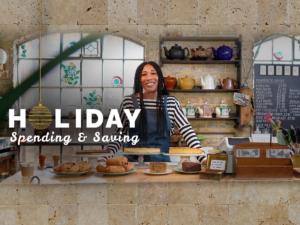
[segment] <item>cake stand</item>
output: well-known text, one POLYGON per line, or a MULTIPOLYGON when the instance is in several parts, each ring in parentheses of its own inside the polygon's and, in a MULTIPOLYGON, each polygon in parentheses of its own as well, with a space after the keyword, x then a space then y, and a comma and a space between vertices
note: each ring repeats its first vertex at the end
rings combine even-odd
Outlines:
POLYGON ((163 153, 164 155, 169 156, 180 156, 181 158, 181 159, 177 166, 182 168, 182 163, 184 162, 188 162, 190 161, 190 157, 193 156, 204 156, 204 154, 177 154, 163 153))
POLYGON ((136 168, 141 169, 148 169, 149 167, 149 165, 145 163, 144 162, 144 155, 154 155, 163 154, 161 153, 129 153, 121 152, 123 153, 119 153, 117 154, 126 155, 135 155, 139 156, 138 161, 138 163, 134 165, 136 168))
POLYGON ((103 154, 99 155, 71 155, 71 157, 87 158, 88 158, 88 162, 95 168, 96 168, 98 164, 99 164, 97 159, 99 158, 97 157, 104 157, 111 156, 114 154, 103 154))

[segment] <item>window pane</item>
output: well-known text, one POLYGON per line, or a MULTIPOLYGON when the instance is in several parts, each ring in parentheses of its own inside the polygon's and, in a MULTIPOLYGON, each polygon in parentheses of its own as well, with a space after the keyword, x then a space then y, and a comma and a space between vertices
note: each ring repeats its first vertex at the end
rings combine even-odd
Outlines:
POLYGON ((124 88, 124 97, 130 95, 134 92, 133 89, 134 88, 124 88))
MULTIPOLYGON (((81 39, 80 38, 81 34, 79 33, 67 33, 69 34, 64 34, 63 37, 63 49, 64 51, 72 46, 77 42, 81 39)), ((72 54, 69 56, 78 57, 79 57, 80 52, 81 54, 81 49, 80 49, 76 51, 72 54)))
POLYGON ((108 115, 111 109, 117 109, 119 110, 120 105, 123 99, 123 89, 121 88, 104 88, 103 95, 103 106, 102 111, 104 115, 108 115))
MULTIPOLYGON (((60 86, 60 67, 61 66, 57 65, 49 72, 44 76, 42 78, 42 86, 60 86)), ((42 60, 42 66, 43 66, 50 61, 48 60, 42 60)))
POLYGON ((106 35, 105 37, 104 35, 103 54, 103 58, 108 59, 123 59, 123 38, 122 38, 115 36, 110 35, 106 35))
POLYGON ((79 86, 80 84, 80 61, 78 60, 69 60, 67 61, 63 61, 61 67, 61 82, 62 86, 79 86))
POLYGON ((141 46, 134 43, 130 41, 125 40, 125 54, 124 58, 127 59, 143 59, 144 57, 144 48, 141 46))
MULTIPOLYGON (((100 56, 100 39, 97 39, 97 40, 86 45, 85 46, 84 51, 84 55, 87 56, 100 56)), ((89 35, 89 33, 83 33, 83 38, 89 35)))
POLYGON ((60 108, 60 88, 42 88, 42 104, 48 108, 52 113, 53 115, 55 114, 55 110, 56 108, 60 108))
POLYGON ((22 58, 39 58, 39 40, 38 38, 23 44, 19 46, 19 57, 22 58))
MULTIPOLYGON (((269 41, 265 42, 261 45, 258 56, 257 55, 256 60, 272 60, 272 41, 269 41)), ((255 56, 256 51, 258 47, 259 46, 256 46, 253 51, 255 56)))
POLYGON ((39 88, 29 88, 21 97, 21 109, 31 109, 36 106, 38 106, 39 100, 39 88))
POLYGON ((144 61, 132 61, 126 60, 124 63, 124 87, 133 87, 134 83, 134 80, 135 74, 137 67, 144 61))
POLYGON ((88 86, 93 87, 102 86, 102 60, 83 60, 82 67, 82 85, 84 86, 88 86))
MULTIPOLYGON (((31 75, 39 69, 39 60, 20 60, 19 63, 19 71, 18 69, 20 81, 21 83, 23 82, 31 75)), ((39 85, 39 81, 38 81, 33 85, 39 85)))
POLYGON ((42 38, 42 46, 41 50, 42 54, 42 58, 49 58, 56 57, 60 52, 60 34, 58 33, 56 34, 55 34, 44 36, 42 38))
POLYGON ((92 88, 86 88, 82 89, 82 105, 87 107, 84 107, 85 109, 90 108, 94 108, 99 109, 101 108, 103 103, 102 92, 102 88, 96 88, 98 89, 92 88))
POLYGON ((123 86, 123 61, 121 60, 104 60, 103 67, 103 86, 106 87, 119 86, 123 86))
MULTIPOLYGON (((297 41, 295 41, 294 48, 294 59, 300 59, 300 46, 297 41)), ((299 36, 295 36, 296 39, 300 39, 300 34, 299 36)))
POLYGON ((276 54, 280 57, 282 54, 282 60, 292 60, 292 40, 289 38, 285 37, 281 37, 273 40, 273 55, 273 59, 277 61, 276 57, 274 55, 275 53, 279 53, 279 56, 278 54, 276 54), (280 52, 282 53, 280 54, 279 52, 280 52))
POLYGON ((72 112, 75 111, 76 108, 80 108, 81 102, 81 96, 80 89, 74 88, 63 88, 61 94, 61 101, 62 111, 62 115, 68 115, 68 114, 71 110, 72 112))

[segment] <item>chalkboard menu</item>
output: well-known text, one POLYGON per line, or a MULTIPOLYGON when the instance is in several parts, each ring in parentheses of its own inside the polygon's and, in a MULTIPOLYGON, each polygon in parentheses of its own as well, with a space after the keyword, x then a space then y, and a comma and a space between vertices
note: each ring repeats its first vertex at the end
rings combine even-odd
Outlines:
POLYGON ((282 127, 289 129, 291 125, 296 126, 300 126, 300 86, 299 65, 275 64, 268 65, 266 64, 255 64, 254 69, 255 74, 254 85, 256 117, 255 118, 256 125, 260 127, 270 126, 265 121, 265 116, 269 111, 271 113, 276 124, 277 124, 277 118, 283 118, 282 127))

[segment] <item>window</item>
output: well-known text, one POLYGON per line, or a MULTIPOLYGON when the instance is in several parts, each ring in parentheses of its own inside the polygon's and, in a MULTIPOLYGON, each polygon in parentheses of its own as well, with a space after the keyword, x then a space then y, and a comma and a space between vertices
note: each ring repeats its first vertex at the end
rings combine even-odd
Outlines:
MULTIPOLYGON (((106 116, 111 108, 118 108, 124 96, 132 93, 135 71, 138 65, 144 61, 144 47, 141 45, 121 37, 111 35, 107 35, 100 39, 88 44, 71 55, 49 72, 46 76, 42 78, 42 103, 54 113, 55 109, 62 108, 62 115, 67 115, 71 108, 100 108, 106 116)), ((62 34, 56 33, 42 37, 42 66, 49 61, 81 39, 89 34, 83 33, 68 33, 62 34)), ((31 74, 39 68, 39 38, 29 41, 18 46, 18 82, 21 83, 31 74)), ((31 108, 37 105, 39 100, 39 84, 37 81, 20 99, 20 108, 31 108)))

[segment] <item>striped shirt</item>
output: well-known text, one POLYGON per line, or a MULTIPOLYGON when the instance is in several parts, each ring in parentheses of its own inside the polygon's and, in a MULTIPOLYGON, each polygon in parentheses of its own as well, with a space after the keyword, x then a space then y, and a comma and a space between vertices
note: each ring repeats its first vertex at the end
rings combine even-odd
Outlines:
MULTIPOLYGON (((183 137, 188 146, 192 148, 201 148, 201 145, 192 127, 188 121, 182 110, 178 101, 174 96, 167 96, 167 109, 169 118, 171 123, 170 136, 174 135, 174 127, 176 126, 179 130, 180 133, 183 137)), ((129 121, 123 109, 129 109, 132 115, 134 112, 134 107, 133 102, 131 96, 126 96, 123 100, 120 109, 119 113, 123 128, 116 128, 116 129, 113 135, 121 135, 123 140, 124 135, 129 135, 129 121)), ((107 149, 112 150, 115 155, 121 146, 123 142, 115 141, 109 143, 107 149)), ((144 99, 144 103, 145 109, 156 109, 156 99, 144 99)), ((203 156, 199 159, 202 163, 207 157, 203 156)), ((139 106, 140 104, 140 100, 141 99, 137 98, 139 106)), ((164 103, 164 98, 163 101, 164 103)))

